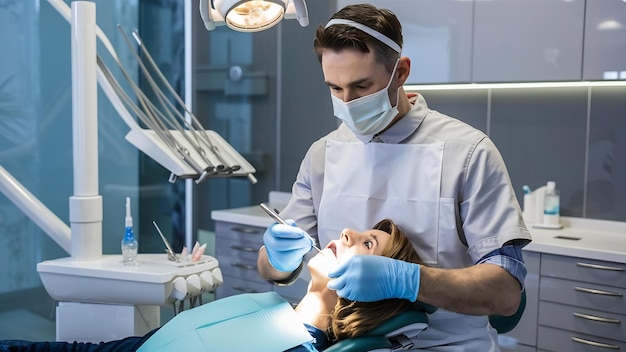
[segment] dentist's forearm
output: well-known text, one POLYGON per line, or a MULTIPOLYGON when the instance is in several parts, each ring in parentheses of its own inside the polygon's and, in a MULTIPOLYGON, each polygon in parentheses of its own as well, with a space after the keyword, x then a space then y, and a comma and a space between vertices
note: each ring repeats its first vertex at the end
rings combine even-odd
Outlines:
POLYGON ((264 279, 270 281, 278 281, 278 282, 286 280, 292 275, 292 273, 279 271, 272 267, 267 256, 265 246, 262 246, 259 251, 257 260, 257 264, 259 275, 264 279))
POLYGON ((420 286, 418 294, 418 300, 447 310, 470 315, 491 315, 495 314, 507 316, 515 313, 521 300, 521 289, 518 281, 504 269, 494 264, 481 264, 470 267, 458 269, 445 269, 420 266, 420 286))

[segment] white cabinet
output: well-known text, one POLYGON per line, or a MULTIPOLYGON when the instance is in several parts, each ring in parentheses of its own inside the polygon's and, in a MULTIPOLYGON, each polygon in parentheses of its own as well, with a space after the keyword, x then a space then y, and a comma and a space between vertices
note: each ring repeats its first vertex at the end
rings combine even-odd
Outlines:
MULTIPOLYGON (((453 83, 466 83, 471 81, 471 59, 472 47, 473 5, 472 1, 444 0, 381 0, 369 2, 373 5, 393 11, 403 25, 403 54, 411 59, 411 73, 406 84, 453 83)), ((337 0, 337 10, 349 4, 361 3, 364 1, 352 0, 337 0)))
POLYGON ((542 254, 540 281, 538 335, 537 347, 542 350, 551 351, 577 351, 626 350, 626 264, 547 254, 542 254))
POLYGON ((471 66, 473 13, 472 2, 449 0, 386 1, 385 6, 396 13, 403 26, 403 54, 411 58, 411 73, 406 84, 457 83, 466 83, 471 81, 471 66))
MULTIPOLYGON (((626 3, 622 0, 482 0, 465 1, 454 0, 371 0, 372 5, 393 10, 403 25, 404 41, 403 54, 412 59, 411 73, 406 84, 510 82, 567 81, 614 79, 626 79, 626 3)), ((356 0, 337 0, 337 10, 347 5, 363 2, 356 0)))
POLYGON ((583 74, 583 79, 588 80, 617 79, 626 79, 626 2, 619 0, 586 0, 586 11, 584 45, 583 74))
POLYGON ((216 298, 221 298, 241 293, 254 293, 272 291, 272 285, 259 277, 256 263, 258 250, 261 246, 264 229, 251 226, 217 221, 215 230, 216 236, 216 248, 215 252, 224 278, 224 283, 216 292, 216 298))
MULTIPOLYGON (((371 0, 372 5, 392 10, 403 24, 404 40, 403 54, 410 57, 412 62, 411 71, 407 84, 456 83, 568 81, 614 79, 626 79, 626 3, 622 0, 482 0, 465 1, 454 0, 371 0)), ((362 3, 357 0, 337 0, 337 10, 349 4, 362 3)))
POLYGON ((475 0, 472 78, 472 82, 508 82, 580 80, 582 63, 582 42, 584 21, 585 0, 564 1, 560 0, 475 0))
POLYGON ((502 351, 581 351, 601 351, 626 350, 626 264, 545 253, 534 252, 524 250, 524 258, 528 271, 526 281, 527 305, 523 316, 516 328, 501 338, 502 351))

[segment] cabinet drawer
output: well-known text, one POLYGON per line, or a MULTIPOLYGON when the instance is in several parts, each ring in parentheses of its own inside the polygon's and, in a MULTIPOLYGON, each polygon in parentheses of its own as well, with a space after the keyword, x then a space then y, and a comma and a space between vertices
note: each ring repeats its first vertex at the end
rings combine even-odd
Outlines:
POLYGON ((572 352, 599 352, 626 351, 626 343, 579 333, 542 326, 538 327, 538 349, 542 350, 559 352, 563 351, 572 352))
POLYGON ((579 258, 570 257, 547 254, 542 254, 541 271, 541 275, 546 276, 607 285, 626 288, 626 264, 579 258))
POLYGON ((239 294, 246 293, 250 293, 271 292, 273 288, 273 285, 267 282, 255 282, 238 278, 228 276, 224 276, 224 281, 222 285, 216 290, 216 299, 239 294))
POLYGON ((539 318, 539 325, 549 326, 585 334, 626 342, 626 316, 622 315, 616 314, 556 303, 540 301, 539 318))
POLYGON ((542 277, 540 283, 540 300, 566 304, 583 307, 596 310, 626 315, 626 289, 592 283, 579 282, 548 277, 542 277))
POLYGON ((232 240, 233 239, 220 239, 216 239, 216 257, 220 263, 220 267, 224 275, 227 275, 243 279, 262 282, 264 280, 259 276, 257 264, 258 249, 257 244, 253 242, 232 240))
POLYGON ((252 226, 233 223, 225 222, 217 222, 215 226, 215 230, 216 238, 233 239, 239 241, 252 241, 258 243, 259 248, 262 244, 262 238, 266 228, 252 226))

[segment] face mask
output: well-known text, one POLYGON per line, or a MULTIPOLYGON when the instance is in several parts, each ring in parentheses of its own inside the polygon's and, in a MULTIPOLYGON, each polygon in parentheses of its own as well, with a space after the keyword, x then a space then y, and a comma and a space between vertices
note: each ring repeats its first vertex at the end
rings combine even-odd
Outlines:
POLYGON ((334 115, 345 123, 354 133, 364 135, 380 133, 389 124, 399 112, 397 108, 398 100, 398 91, 396 95, 396 103, 393 107, 389 98, 388 90, 394 77, 399 60, 398 58, 391 75, 390 80, 386 87, 374 93, 346 102, 339 98, 331 94, 332 104, 333 102, 334 115))

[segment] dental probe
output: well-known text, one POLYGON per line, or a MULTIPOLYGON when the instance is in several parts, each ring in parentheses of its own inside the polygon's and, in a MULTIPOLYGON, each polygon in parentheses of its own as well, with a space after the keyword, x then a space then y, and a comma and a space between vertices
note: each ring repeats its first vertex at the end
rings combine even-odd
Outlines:
MULTIPOLYGON (((263 203, 259 203, 260 207, 271 217, 277 222, 285 225, 292 226, 289 224, 284 220, 273 210, 263 203)), ((319 252, 322 253, 321 249, 314 245, 312 247, 319 252)), ((312 240, 315 245, 315 239, 307 233, 306 235, 312 240)))
POLYGON ((179 258, 178 257, 173 250, 169 242, 165 236, 163 234, 158 226, 154 220, 152 222, 157 231, 166 247, 166 252, 168 256, 168 260, 172 261, 179 262, 179 258))

